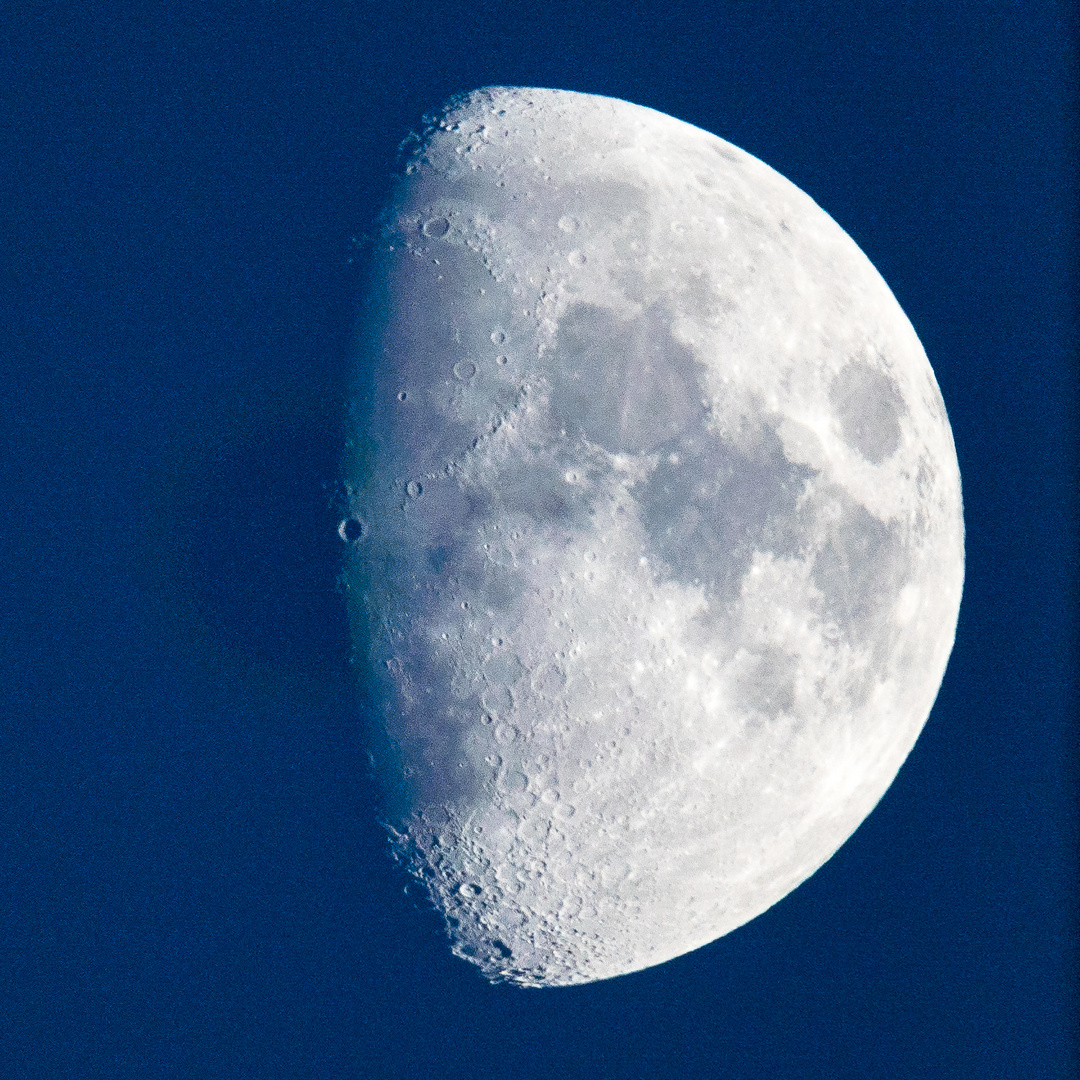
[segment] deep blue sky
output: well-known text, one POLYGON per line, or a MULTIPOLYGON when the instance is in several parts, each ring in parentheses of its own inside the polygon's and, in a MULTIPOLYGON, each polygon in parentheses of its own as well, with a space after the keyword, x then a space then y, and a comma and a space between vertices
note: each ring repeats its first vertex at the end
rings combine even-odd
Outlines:
POLYGON ((0 1075, 21 1078, 708 1078, 1055 1078, 1076 1075, 1076 658, 1067 592, 1076 584, 1075 295, 1067 253, 1077 240, 1076 168, 1066 114, 1078 106, 1065 4, 986 2, 607 2, 158 3, 11 3, 0 18, 0 210, 3 214, 0 377, 0 1075), (707 948, 646 972, 583 988, 532 992, 488 985, 447 951, 438 926, 386 858, 364 762, 337 575, 334 492, 344 377, 359 280, 349 247, 381 198, 394 148, 410 124, 450 93, 494 83, 548 86, 619 96, 695 123, 751 151, 802 187, 852 235, 886 278, 924 342, 951 416, 964 485, 969 563, 955 650, 927 730, 880 806, 826 867, 764 916, 707 948))

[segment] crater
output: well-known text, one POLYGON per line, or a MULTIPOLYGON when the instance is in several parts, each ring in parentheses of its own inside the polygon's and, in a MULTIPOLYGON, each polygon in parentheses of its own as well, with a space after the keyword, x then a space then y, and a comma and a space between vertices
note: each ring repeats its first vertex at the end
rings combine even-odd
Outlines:
POLYGON ((424 224, 422 230, 425 236, 432 238, 441 238, 445 236, 449 230, 449 223, 445 217, 438 217, 429 220, 424 224))
POLYGON ((840 422, 844 440, 872 464, 880 465, 896 451, 900 442, 900 418, 907 412, 902 395, 895 381, 884 372, 866 363, 852 361, 833 378, 829 392, 830 401, 840 422))
POLYGON ((347 543, 354 543, 364 536, 364 528, 360 521, 354 518, 344 519, 340 524, 338 531, 343 541, 347 543))

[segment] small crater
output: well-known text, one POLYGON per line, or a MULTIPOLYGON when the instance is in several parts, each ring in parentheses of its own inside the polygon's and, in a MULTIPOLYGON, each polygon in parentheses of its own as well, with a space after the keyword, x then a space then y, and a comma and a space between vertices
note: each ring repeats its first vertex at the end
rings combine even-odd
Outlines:
POLYGON ((587 257, 581 250, 575 249, 567 255, 567 261, 573 266, 577 267, 584 266, 587 262, 587 257))
POLYGON ((467 382, 475 376, 477 370, 476 366, 473 362, 465 360, 455 364, 453 368, 453 375, 460 381, 467 382))
POLYGON ((527 789, 528 783, 527 777, 523 773, 516 771, 508 773, 505 780, 505 788, 508 792, 518 794, 522 793, 527 789))
POLYGON ((494 330, 490 336, 492 342, 497 345, 503 344, 506 341, 507 337, 505 332, 501 330, 494 330))
POLYGON ((449 229, 449 221, 444 217, 439 217, 428 220, 424 225, 422 230, 425 236, 432 238, 441 238, 445 236, 449 229))
POLYGON ((543 698, 551 698, 562 692, 566 683, 566 678, 563 672, 555 665, 548 665, 537 673, 533 681, 533 686, 536 692, 543 698))
POLYGON ((506 652, 492 654, 483 664, 484 677, 492 684, 503 686, 514 686, 526 672, 526 668, 515 654, 506 652))
POLYGON ((505 366, 508 362, 509 358, 504 354, 500 354, 496 359, 496 363, 500 366, 505 366))
POLYGON ((406 391, 402 391, 397 394, 397 400, 400 402, 405 402, 408 396, 406 391))
POLYGON ((507 960, 512 959, 513 953, 500 939, 495 939, 492 943, 492 947, 502 959, 507 960))
MULTIPOLYGON (((507 716, 513 708, 513 702, 509 689, 505 686, 488 684, 481 696, 481 703, 486 710, 498 716, 507 716)), ((496 735, 498 741, 503 742, 513 741, 517 736, 517 730, 506 725, 500 725, 496 735)))
POLYGON ((422 485, 418 481, 412 480, 406 484, 405 490, 408 497, 412 499, 416 499, 420 497, 423 491, 422 485))
POLYGON ((350 518, 342 521, 339 526, 338 531, 339 535, 344 542, 352 544, 361 539, 364 535, 364 529, 362 524, 354 518, 350 518))

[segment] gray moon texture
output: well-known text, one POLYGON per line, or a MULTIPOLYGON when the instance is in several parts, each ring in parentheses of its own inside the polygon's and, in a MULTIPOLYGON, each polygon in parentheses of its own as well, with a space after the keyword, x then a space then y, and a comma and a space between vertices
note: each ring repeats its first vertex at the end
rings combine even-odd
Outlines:
POLYGON ((952 647, 963 581, 963 520, 958 462, 939 387, 915 332, 886 284, 848 235, 804 193, 759 160, 693 125, 617 99, 547 89, 489 88, 454 99, 408 140, 370 261, 371 283, 357 341, 357 374, 344 467, 351 518, 342 524, 353 635, 375 714, 370 747, 394 850, 444 916, 452 949, 492 980, 540 987, 584 983, 639 970, 703 946, 761 914, 815 872, 856 829, 889 787, 928 718, 952 647))

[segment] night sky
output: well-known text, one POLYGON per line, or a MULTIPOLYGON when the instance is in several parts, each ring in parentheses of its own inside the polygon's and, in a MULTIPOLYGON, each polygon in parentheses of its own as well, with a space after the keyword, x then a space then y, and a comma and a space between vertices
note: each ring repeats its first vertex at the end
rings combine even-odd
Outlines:
POLYGON ((141 3, 11 3, 0 16, 0 412, 0 1078, 461 1078, 824 1078, 1065 1078, 1077 1075, 1077 585, 1076 248, 1075 31, 1065 4, 916 2, 604 3, 141 3), (489 985, 449 952, 439 920, 389 859, 362 739, 362 715, 340 586, 338 467, 352 336, 362 284, 361 238, 385 194, 400 138, 447 95, 495 83, 554 87, 622 97, 708 129, 759 157, 803 189, 853 237, 888 282, 925 345, 950 415, 964 488, 968 569, 954 652, 928 726, 882 803, 827 865, 763 916, 707 947, 650 970, 584 987, 536 991, 489 985))

